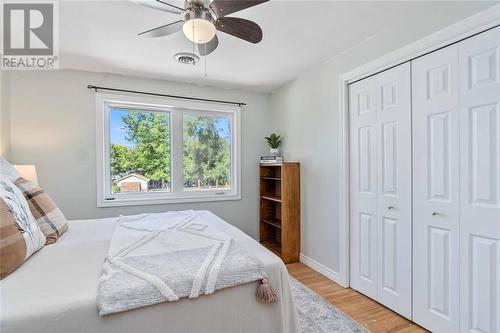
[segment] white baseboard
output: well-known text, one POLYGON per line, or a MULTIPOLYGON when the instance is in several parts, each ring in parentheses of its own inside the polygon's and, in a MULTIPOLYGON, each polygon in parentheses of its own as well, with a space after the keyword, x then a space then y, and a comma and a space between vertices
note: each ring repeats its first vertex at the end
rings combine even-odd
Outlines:
POLYGON ((342 285, 341 281, 341 277, 339 273, 333 270, 306 256, 301 253, 300 256, 300 262, 311 268, 321 274, 335 282, 340 285, 342 285))

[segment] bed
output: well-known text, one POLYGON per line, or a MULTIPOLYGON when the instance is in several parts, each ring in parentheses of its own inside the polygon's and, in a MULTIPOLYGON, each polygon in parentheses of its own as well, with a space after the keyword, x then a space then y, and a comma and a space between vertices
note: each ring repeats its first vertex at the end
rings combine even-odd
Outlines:
POLYGON ((1 318, 0 331, 5 332, 195 332, 298 332, 296 314, 286 268, 281 260, 250 237, 208 211, 200 211, 199 214, 221 231, 229 235, 264 264, 264 269, 279 297, 277 303, 267 304, 256 301, 255 294, 259 281, 221 290, 212 295, 202 296, 196 299, 182 299, 176 302, 159 304, 103 317, 99 317, 96 305, 97 284, 101 274, 102 265, 116 225, 117 218, 70 221, 68 232, 60 238, 56 244, 46 246, 15 271, 0 282, 1 302, 0 314, 1 318))

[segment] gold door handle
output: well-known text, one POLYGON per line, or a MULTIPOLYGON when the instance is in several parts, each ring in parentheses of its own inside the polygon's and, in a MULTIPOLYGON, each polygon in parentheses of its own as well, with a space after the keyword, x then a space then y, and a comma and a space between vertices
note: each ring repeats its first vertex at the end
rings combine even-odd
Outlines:
POLYGON ((397 207, 391 205, 387 207, 389 210, 392 210, 396 208, 397 207))
POLYGON ((432 212, 432 216, 436 216, 440 215, 439 212, 434 212, 436 211, 432 212))

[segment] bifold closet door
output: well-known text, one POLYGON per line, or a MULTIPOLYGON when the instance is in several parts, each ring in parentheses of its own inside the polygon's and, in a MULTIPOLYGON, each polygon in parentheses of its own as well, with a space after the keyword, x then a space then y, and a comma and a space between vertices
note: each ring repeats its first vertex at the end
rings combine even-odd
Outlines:
POLYGON ((500 27, 491 30, 459 43, 460 89, 460 230, 461 272, 460 276, 461 332, 500 333, 500 27))
POLYGON ((458 46, 454 45, 420 58, 412 62, 412 91, 413 159, 414 171, 413 184, 414 198, 413 235, 414 257, 413 274, 413 321, 434 332, 459 332, 459 195, 459 129, 458 46))
POLYGON ((377 216, 377 169, 376 165, 377 135, 377 101, 376 80, 372 77, 353 84, 349 87, 350 158, 350 281, 351 287, 372 298, 377 299, 377 245, 378 239, 377 216))
POLYGON ((434 332, 500 333, 500 28, 498 27, 413 61, 412 67, 414 167, 414 268, 414 308, 414 321, 434 332))
POLYGON ((411 318, 411 147, 410 65, 407 63, 355 83, 350 86, 350 207, 351 231, 351 286, 406 317, 411 318))

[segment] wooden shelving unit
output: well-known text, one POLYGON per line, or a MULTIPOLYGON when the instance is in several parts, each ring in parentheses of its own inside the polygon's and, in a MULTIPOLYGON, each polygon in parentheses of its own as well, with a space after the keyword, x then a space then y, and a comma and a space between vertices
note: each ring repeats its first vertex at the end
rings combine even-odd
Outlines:
POLYGON ((260 240, 263 245, 279 256, 286 263, 295 262, 299 260, 300 248, 300 164, 293 162, 288 162, 280 164, 270 164, 260 165, 260 240))

